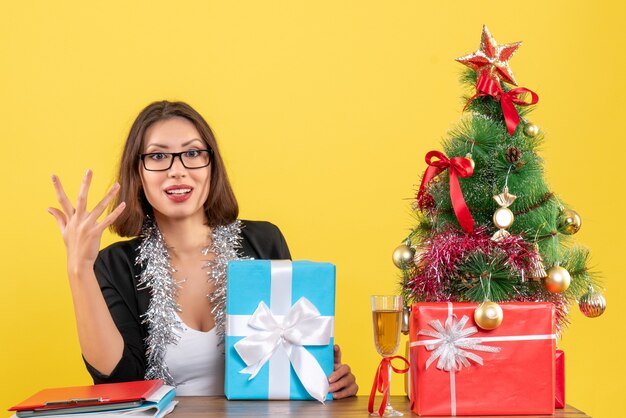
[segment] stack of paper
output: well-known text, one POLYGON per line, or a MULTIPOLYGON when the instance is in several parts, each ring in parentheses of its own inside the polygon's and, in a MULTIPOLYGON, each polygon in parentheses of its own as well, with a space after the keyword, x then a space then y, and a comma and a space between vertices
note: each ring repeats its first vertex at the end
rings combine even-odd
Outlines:
POLYGON ((98 418, 128 416, 136 416, 160 418, 173 410, 177 402, 173 400, 175 396, 175 389, 170 386, 164 385, 162 380, 153 380, 64 388, 56 388, 43 390, 8 410, 16 411, 12 418, 61 417, 85 418, 90 417, 98 418))

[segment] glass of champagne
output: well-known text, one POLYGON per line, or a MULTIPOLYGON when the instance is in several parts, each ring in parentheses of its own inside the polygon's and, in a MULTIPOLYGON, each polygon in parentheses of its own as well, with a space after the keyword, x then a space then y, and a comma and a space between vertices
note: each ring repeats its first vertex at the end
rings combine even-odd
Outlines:
MULTIPOLYGON (((403 303, 402 297, 397 295, 375 295, 371 297, 374 339, 376 348, 379 354, 384 357, 391 357, 399 348, 403 303)), ((393 409, 388 400, 383 417, 403 416, 403 413, 393 409)), ((388 371, 391 382, 391 367, 388 371)), ((371 416, 378 416, 378 413, 372 413, 371 416)), ((392 394, 390 388, 388 393, 392 394)))

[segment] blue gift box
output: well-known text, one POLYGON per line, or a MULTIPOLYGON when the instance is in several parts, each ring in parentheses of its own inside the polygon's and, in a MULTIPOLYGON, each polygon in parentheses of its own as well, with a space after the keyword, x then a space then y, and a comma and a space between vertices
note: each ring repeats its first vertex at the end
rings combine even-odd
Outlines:
MULTIPOLYGON (((299 378, 287 353, 290 349, 279 348, 265 358, 266 362, 258 367, 254 374, 244 371, 253 367, 242 358, 241 349, 242 341, 253 334, 253 340, 258 340, 259 336, 274 336, 276 341, 284 341, 283 335, 260 330, 254 327, 255 317, 279 323, 292 317, 305 318, 302 314, 293 314, 294 310, 300 308, 307 312, 318 311, 320 316, 311 321, 322 321, 326 329, 324 345, 307 345, 306 341, 294 350, 307 350, 298 357, 307 359, 298 366, 301 374, 302 367, 317 369, 318 373, 313 380, 319 382, 323 370, 323 380, 333 371, 334 351, 333 325, 335 310, 335 268, 333 264, 307 261, 269 260, 239 260, 228 263, 227 278, 225 355, 226 359, 225 384, 225 394, 228 399, 277 399, 314 400, 299 378)), ((258 350, 248 347, 249 352, 255 355, 258 350)), ((313 324, 314 334, 320 327, 313 324)), ((325 398, 330 401, 333 395, 329 393, 325 398)))

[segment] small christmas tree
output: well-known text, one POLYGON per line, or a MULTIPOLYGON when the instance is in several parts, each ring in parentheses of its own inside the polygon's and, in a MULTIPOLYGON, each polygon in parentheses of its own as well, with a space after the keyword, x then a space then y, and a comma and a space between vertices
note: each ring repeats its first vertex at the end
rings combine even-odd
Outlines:
POLYGON ((466 97, 466 115, 443 143, 444 152, 432 151, 426 155, 427 168, 414 204, 417 223, 410 234, 394 252, 394 263, 403 271, 402 290, 406 301, 471 301, 475 302, 528 301, 551 301, 556 307, 558 330, 564 326, 570 303, 577 300, 582 312, 589 317, 599 316, 604 310, 605 304, 596 276, 589 268, 589 250, 570 243, 570 236, 578 231, 581 225, 581 218, 551 191, 543 176, 543 162, 537 151, 543 140, 543 133, 525 117, 539 97, 529 89, 508 87, 517 84, 508 62, 521 43, 498 45, 485 26, 482 33, 480 50, 456 60, 470 68, 463 73, 462 82, 471 88, 472 93, 466 97))

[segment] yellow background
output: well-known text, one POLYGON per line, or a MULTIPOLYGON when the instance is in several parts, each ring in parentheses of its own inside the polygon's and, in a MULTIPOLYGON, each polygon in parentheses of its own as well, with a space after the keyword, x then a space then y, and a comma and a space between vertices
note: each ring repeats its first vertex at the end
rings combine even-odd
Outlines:
MULTIPOLYGON (((177 3, 160 1, 64 2, 4 2, 0 19, 0 131, 2 138, 2 164, 0 330, 0 408, 5 409, 43 387, 91 383, 80 358, 64 261, 64 249, 56 224, 45 208, 55 203, 50 174, 58 174, 73 197, 87 167, 94 170, 91 204, 111 185, 120 150, 133 118, 148 103, 162 98, 187 101, 201 112, 216 131, 241 208, 241 218, 270 220, 282 228, 295 258, 336 262, 338 274, 336 337, 357 377, 361 395, 368 394, 378 358, 373 346, 368 295, 395 291, 398 274, 389 257, 412 223, 409 206, 424 166, 423 158, 457 122, 463 106, 458 76, 463 67, 452 59, 478 49, 482 23, 487 23, 498 43, 525 41, 510 63, 519 84, 538 92, 541 100, 531 119, 547 133, 545 147, 546 175, 555 192, 581 214, 584 227, 575 239, 591 247, 594 264, 604 275, 609 310, 600 319, 586 319, 572 306, 571 324, 559 346, 566 350, 568 402, 596 417, 619 417, 626 408, 624 399, 625 289, 623 243, 625 238, 623 150, 626 89, 624 80, 625 10, 621 2, 553 1, 516 2, 340 1, 193 1, 177 3)), ((396 379, 393 392, 402 393, 401 379, 396 379)), ((116 239, 107 234, 103 246, 116 239)))

